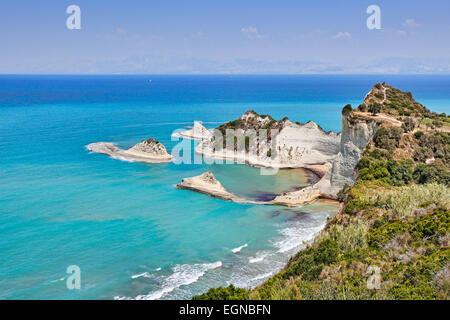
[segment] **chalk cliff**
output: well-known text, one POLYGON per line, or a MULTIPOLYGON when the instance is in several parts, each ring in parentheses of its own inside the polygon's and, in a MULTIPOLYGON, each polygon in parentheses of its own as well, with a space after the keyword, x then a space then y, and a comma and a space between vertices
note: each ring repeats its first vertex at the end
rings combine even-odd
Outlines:
POLYGON ((305 124, 295 123, 286 118, 278 121, 267 115, 260 115, 253 111, 247 111, 238 119, 222 125, 215 129, 212 136, 201 141, 196 148, 196 152, 210 158, 225 159, 256 166, 279 168, 291 168, 317 164, 323 164, 332 160, 339 151, 340 134, 333 132, 326 132, 312 121, 305 124))
MULTIPOLYGON (((358 113, 344 108, 342 115, 342 129, 341 133, 325 132, 322 128, 312 121, 304 124, 291 121, 287 118, 277 121, 268 115, 260 115, 253 111, 247 111, 238 119, 224 124, 218 127, 208 136, 204 136, 195 151, 207 157, 234 161, 254 166, 278 168, 305 168, 317 173, 320 181, 303 189, 279 195, 269 204, 301 205, 319 197, 335 199, 338 193, 346 184, 353 185, 356 179, 355 168, 364 149, 373 136, 383 120, 358 113)), ((385 87, 374 86, 365 98, 364 105, 372 103, 375 94, 379 97, 378 91, 385 87)))

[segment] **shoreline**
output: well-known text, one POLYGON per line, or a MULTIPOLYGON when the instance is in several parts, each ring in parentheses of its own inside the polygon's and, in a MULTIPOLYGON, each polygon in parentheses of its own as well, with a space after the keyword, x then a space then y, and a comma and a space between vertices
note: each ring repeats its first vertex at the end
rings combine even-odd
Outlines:
MULTIPOLYGON (((240 197, 230 192, 216 179, 211 171, 207 171, 201 175, 182 179, 182 181, 175 186, 178 189, 183 189, 193 191, 219 199, 243 204, 266 205, 276 205, 290 207, 300 207, 311 203, 319 199, 324 198, 321 191, 316 186, 317 183, 303 187, 296 188, 296 190, 276 194, 274 200, 262 201, 252 200, 240 197)), ((315 174, 311 170, 310 173, 315 174)))

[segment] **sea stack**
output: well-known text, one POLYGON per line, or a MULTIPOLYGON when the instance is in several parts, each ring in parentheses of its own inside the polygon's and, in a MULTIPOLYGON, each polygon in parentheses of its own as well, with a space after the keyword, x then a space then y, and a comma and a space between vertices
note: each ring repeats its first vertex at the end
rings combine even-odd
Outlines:
POLYGON ((97 153, 106 154, 112 158, 127 161, 153 163, 162 163, 171 162, 173 158, 167 151, 163 144, 152 138, 142 141, 131 148, 127 150, 120 149, 112 143, 106 142, 98 142, 87 145, 86 148, 91 151, 97 153))

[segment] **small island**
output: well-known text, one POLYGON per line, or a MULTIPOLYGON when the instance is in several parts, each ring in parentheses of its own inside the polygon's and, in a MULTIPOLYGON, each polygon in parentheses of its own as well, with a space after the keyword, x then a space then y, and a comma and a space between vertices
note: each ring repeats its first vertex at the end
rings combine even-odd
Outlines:
POLYGON ((163 144, 152 138, 142 141, 131 148, 127 150, 120 149, 112 143, 106 142, 91 143, 85 147, 90 151, 96 153, 106 154, 112 158, 125 161, 155 163, 164 163, 171 162, 173 159, 172 155, 168 154, 167 150, 163 144))

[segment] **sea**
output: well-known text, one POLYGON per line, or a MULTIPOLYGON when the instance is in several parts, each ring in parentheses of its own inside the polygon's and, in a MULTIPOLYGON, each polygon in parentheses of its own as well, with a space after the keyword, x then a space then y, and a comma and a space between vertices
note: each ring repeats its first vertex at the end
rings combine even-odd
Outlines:
MULTIPOLYGON (((281 170, 275 175, 262 175, 260 169, 236 163, 177 163, 155 164, 122 161, 88 151, 84 146, 99 141, 112 142, 123 148, 129 148, 144 139, 153 138, 163 143, 170 153, 180 143, 180 139, 172 138, 173 131, 192 127, 194 121, 202 121, 207 128, 214 128, 225 122, 239 118, 247 109, 270 115, 277 119, 287 116, 293 121, 305 122, 313 120, 326 130, 341 131, 341 109, 347 104, 357 107, 375 83, 383 81, 405 91, 411 91, 416 99, 433 111, 450 113, 450 76, 422 75, 85 75, 0 75, 0 299, 188 299, 213 287, 233 285, 245 288, 256 287, 283 268, 290 257, 312 240, 339 209, 336 203, 320 201, 301 207, 293 208, 232 203, 175 187, 181 180, 210 170, 230 192, 251 199, 260 199, 308 185, 308 174, 301 169, 281 170)), ((189 141, 192 153, 196 142, 189 141)))

